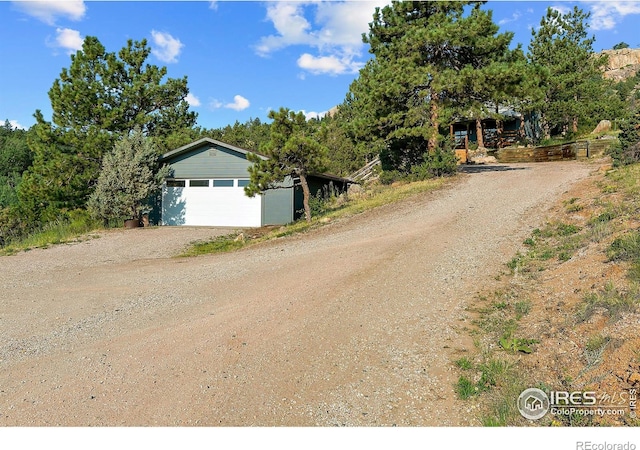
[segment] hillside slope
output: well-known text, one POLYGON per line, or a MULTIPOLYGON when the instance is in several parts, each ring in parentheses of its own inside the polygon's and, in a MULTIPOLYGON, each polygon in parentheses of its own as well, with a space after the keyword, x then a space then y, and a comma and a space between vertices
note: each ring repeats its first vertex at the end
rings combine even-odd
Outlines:
POLYGON ((467 167, 468 172, 443 190, 381 207, 304 234, 287 237, 232 253, 189 258, 147 258, 143 250, 132 260, 136 248, 147 249, 146 240, 161 248, 157 230, 139 230, 109 235, 79 244, 29 252, 0 258, 1 319, 0 338, 0 425, 265 425, 445 426, 479 424, 467 404, 456 398, 452 360, 474 347, 460 326, 465 301, 499 270, 533 228, 540 226, 552 201, 592 171, 590 164, 573 162, 467 167), (119 246, 130 240, 125 259, 108 250, 113 238, 119 246))

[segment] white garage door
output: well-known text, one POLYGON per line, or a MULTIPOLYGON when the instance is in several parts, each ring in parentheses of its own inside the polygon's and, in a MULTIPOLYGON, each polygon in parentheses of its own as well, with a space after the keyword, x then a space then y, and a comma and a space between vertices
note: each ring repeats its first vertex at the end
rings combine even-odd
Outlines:
POLYGON ((244 190, 247 180, 229 179, 197 180, 176 180, 168 181, 163 188, 162 203, 162 224, 168 225, 213 226, 246 227, 261 227, 261 199, 260 195, 250 198, 245 195, 244 190))

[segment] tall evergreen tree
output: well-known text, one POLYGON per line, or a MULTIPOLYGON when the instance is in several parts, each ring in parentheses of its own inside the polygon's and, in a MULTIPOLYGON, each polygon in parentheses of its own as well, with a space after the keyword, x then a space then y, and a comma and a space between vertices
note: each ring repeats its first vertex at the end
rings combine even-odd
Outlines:
MULTIPOLYGON (((422 161, 426 152, 434 152, 439 145, 441 125, 446 125, 455 114, 475 113, 479 116, 486 112, 488 101, 500 101, 507 91, 499 85, 504 70, 517 55, 509 50, 512 33, 498 33, 498 26, 493 23, 491 12, 480 9, 483 2, 463 1, 395 1, 390 5, 376 10, 368 34, 363 37, 375 58, 369 61, 351 87, 345 103, 347 109, 358 111, 361 134, 372 133, 384 141, 383 166, 407 172, 422 161)), ((511 70, 508 86, 518 77, 511 70)))
POLYGON ((19 198, 35 215, 45 220, 52 218, 61 209, 83 207, 97 180, 102 156, 112 149, 116 140, 138 126, 148 136, 159 140, 193 128, 197 115, 189 110, 185 99, 188 93, 186 77, 180 79, 166 78, 166 68, 145 63, 151 52, 145 40, 129 42, 118 54, 108 52, 96 37, 86 37, 81 50, 71 57, 70 68, 63 68, 59 78, 55 80, 49 94, 53 111, 52 123, 45 120, 40 111, 36 111, 34 133, 29 143, 34 155, 34 163, 25 176, 19 191, 19 198))
POLYGON ((0 127, 0 209, 4 208, 17 203, 17 198, 16 189, 21 179, 23 172, 27 170, 32 161, 32 154, 28 147, 27 140, 28 131, 15 128, 6 120, 4 125, 0 127))
POLYGON ((311 174, 324 171, 327 165, 327 149, 316 141, 312 135, 313 130, 302 112, 296 113, 286 108, 280 108, 279 112, 274 110, 269 112, 269 118, 273 119, 270 129, 270 140, 261 146, 260 150, 264 157, 252 153, 248 154, 248 160, 254 163, 250 168, 250 184, 245 187, 246 194, 251 197, 268 189, 275 187, 288 176, 299 179, 303 192, 303 202, 306 221, 311 221, 311 211, 309 201, 311 196, 307 178, 311 174))
POLYGON ((610 154, 612 158, 614 166, 621 166, 640 162, 640 109, 631 114, 627 120, 623 121, 620 127, 621 132, 618 137, 618 143, 612 147, 610 154))
POLYGON ((596 38, 588 36, 588 19, 591 13, 586 13, 575 6, 572 11, 565 14, 549 7, 540 23, 540 27, 532 31, 532 39, 529 45, 528 59, 533 65, 544 68, 546 75, 544 82, 544 96, 537 105, 541 115, 545 137, 549 138, 554 133, 578 132, 579 123, 593 121, 593 115, 602 105, 605 86, 599 67, 603 66, 607 56, 597 57, 592 48, 596 38))

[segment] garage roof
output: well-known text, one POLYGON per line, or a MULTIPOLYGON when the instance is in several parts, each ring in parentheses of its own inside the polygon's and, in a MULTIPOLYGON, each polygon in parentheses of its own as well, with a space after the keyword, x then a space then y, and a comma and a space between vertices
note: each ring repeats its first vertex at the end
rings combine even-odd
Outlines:
MULTIPOLYGON (((162 163, 182 154, 208 144, 211 145, 221 146, 242 154, 246 156, 248 153, 252 153, 265 160, 269 158, 256 152, 231 145, 211 138, 206 137, 163 154, 160 159, 162 163)), ((346 184, 356 184, 355 180, 324 173, 313 173, 312 176, 346 184)))

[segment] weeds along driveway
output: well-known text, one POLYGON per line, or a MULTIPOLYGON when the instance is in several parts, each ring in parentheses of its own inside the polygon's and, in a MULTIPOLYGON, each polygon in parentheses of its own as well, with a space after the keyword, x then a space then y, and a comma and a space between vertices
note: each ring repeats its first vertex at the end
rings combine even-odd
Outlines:
POLYGON ((266 425, 360 425, 441 426, 476 425, 469 407, 455 398, 452 360, 471 345, 460 330, 463 300, 470 298, 512 257, 531 230, 541 224, 547 206, 573 183, 587 176, 594 167, 577 161, 487 167, 464 175, 445 189, 373 210, 302 235, 283 238, 233 253, 189 258, 170 258, 168 247, 158 236, 181 241, 171 233, 183 233, 181 245, 195 239, 178 229, 108 235, 95 240, 101 250, 91 251, 91 244, 67 246, 63 256, 56 248, 0 258, 2 298, 0 324, 0 425, 266 425), (105 258, 110 240, 131 239, 130 246, 163 249, 153 258, 105 258))

